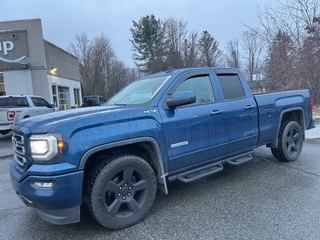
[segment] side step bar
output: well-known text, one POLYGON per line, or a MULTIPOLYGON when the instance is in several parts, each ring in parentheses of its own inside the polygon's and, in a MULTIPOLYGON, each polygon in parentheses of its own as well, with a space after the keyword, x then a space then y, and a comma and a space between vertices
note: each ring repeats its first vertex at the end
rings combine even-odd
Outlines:
POLYGON ((255 152, 251 151, 240 155, 222 160, 211 164, 202 166, 198 168, 194 169, 171 176, 168 177, 168 181, 171 181, 178 180, 185 183, 189 183, 204 177, 217 173, 222 171, 224 167, 223 166, 224 163, 227 163, 231 165, 239 165, 245 163, 253 159, 252 154, 255 152))
POLYGON ((180 182, 188 183, 199 179, 219 172, 223 170, 223 166, 221 162, 220 163, 216 163, 208 165, 192 170, 177 175, 177 180, 182 181, 180 182))
POLYGON ((244 155, 237 156, 236 158, 232 158, 226 161, 228 163, 231 165, 239 165, 243 163, 249 162, 253 158, 252 155, 254 152, 249 152, 251 153, 247 153, 244 155))

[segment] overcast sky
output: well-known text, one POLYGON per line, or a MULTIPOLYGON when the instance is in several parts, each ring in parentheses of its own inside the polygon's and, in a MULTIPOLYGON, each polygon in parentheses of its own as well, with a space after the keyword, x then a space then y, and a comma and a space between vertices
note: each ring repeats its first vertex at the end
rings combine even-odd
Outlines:
POLYGON ((0 5, 0 21, 6 21, 28 19, 41 19, 44 39, 63 49, 69 47, 71 43, 75 41, 76 34, 84 33, 91 39, 102 34, 109 38, 119 60, 124 61, 127 67, 134 67, 132 57, 131 44, 129 40, 132 37, 129 29, 132 27, 132 20, 138 22, 143 16, 154 14, 156 18, 165 19, 172 17, 178 20, 181 19, 188 24, 186 28, 190 31, 196 30, 199 34, 206 29, 219 43, 219 47, 224 50, 227 42, 236 38, 240 38, 242 33, 246 28, 244 24, 251 26, 257 26, 257 6, 263 7, 266 2, 270 2, 270 0, 164 0, 56 0, 52 1, 46 0, 1 0, 0 5))

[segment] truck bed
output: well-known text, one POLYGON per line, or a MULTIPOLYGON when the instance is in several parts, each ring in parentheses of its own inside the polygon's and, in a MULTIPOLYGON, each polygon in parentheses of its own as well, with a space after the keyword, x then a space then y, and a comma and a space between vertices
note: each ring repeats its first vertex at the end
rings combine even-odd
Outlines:
POLYGON ((280 92, 270 93, 265 93, 253 94, 257 104, 259 113, 259 125, 260 133, 258 142, 258 146, 264 145, 268 143, 273 140, 274 136, 276 136, 278 131, 280 127, 280 120, 285 113, 294 110, 303 113, 303 118, 298 120, 303 122, 302 127, 304 125, 303 132, 311 127, 311 122, 306 119, 312 119, 312 113, 310 108, 305 106, 306 99, 310 100, 310 95, 308 90, 295 90, 293 91, 280 92))

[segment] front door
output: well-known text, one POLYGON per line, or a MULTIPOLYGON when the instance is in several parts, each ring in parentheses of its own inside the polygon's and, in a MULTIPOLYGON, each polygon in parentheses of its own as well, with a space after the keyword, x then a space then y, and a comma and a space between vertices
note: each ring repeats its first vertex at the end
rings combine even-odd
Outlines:
POLYGON ((200 165, 204 162, 209 161, 213 161, 227 153, 227 139, 226 130, 224 124, 223 103, 216 101, 215 94, 209 73, 207 74, 196 75, 185 77, 187 78, 180 82, 174 87, 175 91, 193 91, 196 96, 196 103, 191 104, 171 109, 165 109, 161 112, 163 123, 163 134, 166 140, 168 155, 168 171, 174 174, 175 170, 182 170, 195 165, 200 165))

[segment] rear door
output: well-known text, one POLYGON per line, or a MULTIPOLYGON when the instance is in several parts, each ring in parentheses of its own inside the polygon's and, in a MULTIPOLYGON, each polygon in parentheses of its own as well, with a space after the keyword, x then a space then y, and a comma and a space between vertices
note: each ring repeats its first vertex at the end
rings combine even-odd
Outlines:
POLYGON ((221 86, 225 101, 224 102, 224 107, 226 122, 226 128, 228 139, 228 154, 232 155, 235 153, 239 153, 246 152, 253 149, 258 139, 258 116, 257 105, 251 93, 250 96, 246 96, 245 90, 237 73, 224 73, 222 74, 217 74, 217 76, 221 86))
POLYGON ((171 93, 182 91, 193 91, 196 96, 196 103, 190 104, 172 109, 164 109, 161 113, 163 122, 162 127, 163 131, 163 135, 166 141, 168 154, 168 170, 173 173, 176 170, 182 170, 193 165, 198 165, 208 161, 213 161, 227 153, 227 138, 226 131, 223 119, 223 103, 219 102, 213 86, 212 77, 208 71, 207 73, 191 74, 182 77, 180 81, 171 89, 171 93))

